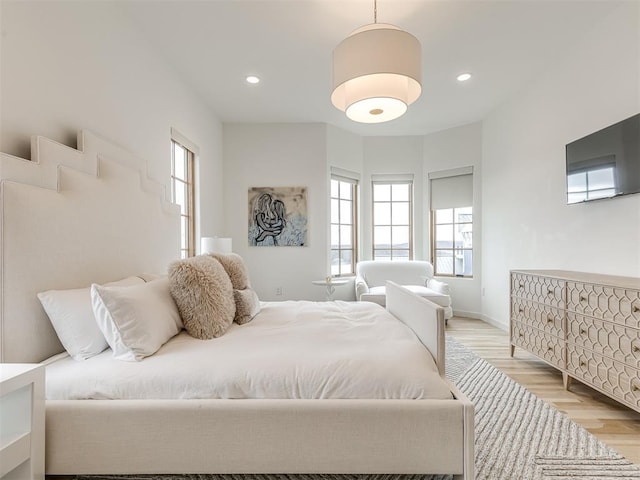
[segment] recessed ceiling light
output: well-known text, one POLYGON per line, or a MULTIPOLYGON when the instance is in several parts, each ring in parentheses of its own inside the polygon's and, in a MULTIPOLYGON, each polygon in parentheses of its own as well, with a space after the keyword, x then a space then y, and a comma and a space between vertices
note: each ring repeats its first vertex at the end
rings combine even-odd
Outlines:
POLYGON ((246 77, 246 82, 250 84, 256 84, 260 82, 260 78, 256 76, 251 75, 246 77))
POLYGON ((460 74, 456 77, 459 82, 464 82, 468 80, 472 77, 472 74, 470 73, 463 73, 461 74, 460 74))

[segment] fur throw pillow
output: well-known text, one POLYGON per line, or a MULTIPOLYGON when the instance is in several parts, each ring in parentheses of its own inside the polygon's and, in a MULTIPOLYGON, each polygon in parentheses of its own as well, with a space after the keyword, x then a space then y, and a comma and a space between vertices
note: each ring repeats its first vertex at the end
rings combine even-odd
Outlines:
POLYGON ((170 291, 181 315, 185 330, 194 337, 200 339, 209 339, 218 337, 225 333, 233 321, 235 314, 235 304, 232 284, 223 266, 214 258, 208 255, 202 255, 177 261, 170 264, 168 272, 170 291))
POLYGON ((233 253, 227 254, 211 253, 210 255, 221 263, 230 279, 234 289, 242 290, 250 287, 248 271, 244 262, 241 256, 233 253))
POLYGON ((245 289, 235 289, 233 291, 236 307, 236 312, 234 320, 237 324, 242 325, 251 321, 260 311, 260 301, 255 291, 250 288, 245 289))

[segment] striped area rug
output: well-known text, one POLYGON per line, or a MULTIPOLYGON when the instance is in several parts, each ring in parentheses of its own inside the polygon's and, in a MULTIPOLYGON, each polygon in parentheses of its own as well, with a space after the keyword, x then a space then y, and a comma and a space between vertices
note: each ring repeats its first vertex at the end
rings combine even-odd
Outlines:
MULTIPOLYGON (((476 480, 640 480, 640 466, 631 463, 553 407, 541 400, 456 341, 448 336, 447 341, 447 376, 474 403, 476 411, 476 480)), ((75 480, 449 480, 451 476, 408 475, 190 475, 95 476, 78 476, 75 480)))
POLYGON ((640 479, 640 466, 634 465, 553 407, 534 395, 452 338, 447 338, 447 345, 447 375, 474 404, 476 412, 475 424, 476 444, 476 479, 481 480, 580 480, 640 479), (461 357, 466 366, 456 365, 461 357))

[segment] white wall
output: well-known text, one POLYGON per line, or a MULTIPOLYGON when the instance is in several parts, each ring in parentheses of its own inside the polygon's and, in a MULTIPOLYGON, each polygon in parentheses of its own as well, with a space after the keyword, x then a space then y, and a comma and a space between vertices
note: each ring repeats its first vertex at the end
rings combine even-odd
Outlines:
POLYGON ((482 271, 481 236, 482 226, 481 187, 482 134, 482 122, 475 123, 430 134, 424 137, 423 150, 424 190, 424 223, 425 229, 424 244, 430 258, 429 247, 430 243, 429 228, 430 199, 428 173, 468 166, 473 166, 473 245, 474 249, 473 266, 473 278, 458 278, 444 277, 439 279, 449 284, 451 291, 453 308, 456 315, 481 318, 481 303, 480 299, 482 271))
POLYGON ((2 36, 0 49, 0 151, 30 159, 29 141, 32 134, 45 136, 75 148, 77 130, 88 129, 120 145, 147 160, 150 177, 169 186, 170 172, 170 131, 173 126, 200 148, 199 171, 202 188, 199 192, 199 208, 202 232, 206 235, 216 234, 222 223, 222 169, 221 124, 215 116, 136 30, 127 17, 121 14, 116 2, 5 2, 0 3, 2 36))
POLYGON ((523 268, 554 268, 640 277, 640 195, 568 206, 565 197, 565 144, 632 115, 640 111, 640 3, 627 1, 601 21, 576 47, 574 53, 555 66, 521 94, 487 117, 483 124, 482 195, 483 215, 482 254, 482 287, 487 291, 481 302, 485 319, 506 327, 509 317, 509 270, 523 268))
POLYGON ((249 270, 252 284, 261 300, 278 300, 299 299, 324 300, 324 288, 310 284, 314 280, 323 279, 327 276, 328 200, 327 130, 325 124, 225 124, 223 128, 224 160, 224 176, 225 234, 232 236, 234 252, 243 256, 249 270), (248 189, 252 187, 275 187, 300 186, 307 187, 308 229, 308 245, 301 247, 266 247, 248 246, 248 189), (282 296, 276 296, 276 287, 282 287, 282 296))
POLYGON ((362 174, 364 158, 363 145, 363 137, 340 129, 331 125, 327 125, 327 157, 329 165, 350 171, 356 173, 362 174))

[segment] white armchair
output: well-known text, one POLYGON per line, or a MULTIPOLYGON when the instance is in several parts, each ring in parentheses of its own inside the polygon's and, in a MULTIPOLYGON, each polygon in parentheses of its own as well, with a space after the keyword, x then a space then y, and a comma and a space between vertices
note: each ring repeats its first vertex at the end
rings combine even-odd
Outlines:
POLYGON ((385 306, 386 302, 385 284, 388 279, 401 285, 423 297, 428 299, 445 309, 445 319, 451 318, 453 314, 449 285, 433 278, 434 272, 432 264, 426 261, 362 261, 357 263, 355 284, 356 296, 357 301, 370 301, 385 306))

